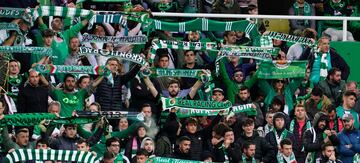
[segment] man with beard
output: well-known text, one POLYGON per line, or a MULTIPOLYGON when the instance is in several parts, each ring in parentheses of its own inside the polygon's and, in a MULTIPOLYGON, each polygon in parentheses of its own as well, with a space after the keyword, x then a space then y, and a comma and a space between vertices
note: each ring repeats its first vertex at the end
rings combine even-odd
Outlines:
POLYGON ((316 163, 343 163, 342 161, 336 158, 335 149, 335 147, 329 142, 328 142, 322 145, 322 153, 320 157, 316 159, 316 163))
POLYGON ((280 146, 280 142, 284 139, 288 138, 289 139, 293 142, 294 142, 294 135, 285 128, 285 114, 281 112, 277 112, 273 117, 273 121, 274 127, 273 131, 269 132, 265 137, 266 141, 269 142, 272 147, 272 150, 276 153, 272 154, 272 158, 270 162, 276 162, 276 155, 281 148, 280 146))
POLYGON ((306 100, 305 104, 307 115, 310 120, 313 120, 316 113, 319 113, 317 112, 328 110, 329 106, 331 105, 331 101, 330 100, 317 85, 311 90, 310 97, 310 98, 306 100))
MULTIPOLYGON (((243 86, 239 88, 238 94, 235 99, 235 103, 232 104, 237 105, 243 105, 251 103, 252 103, 254 107, 255 105, 254 109, 256 109, 257 115, 256 113, 255 122, 255 127, 258 127, 263 125, 264 121, 264 117, 259 105, 258 104, 258 103, 252 101, 251 98, 250 91, 248 87, 244 86, 243 86)), ((239 114, 242 116, 248 116, 245 114, 239 114)))
POLYGON ((244 144, 242 148, 243 152, 241 158, 242 159, 238 162, 241 163, 260 163, 260 161, 256 159, 255 158, 256 144, 251 142, 249 144, 248 142, 244 144))
POLYGON ((174 158, 181 159, 191 160, 190 152, 191 144, 191 140, 190 138, 186 136, 183 136, 178 139, 178 147, 175 151, 173 155, 174 158))
POLYGON ((351 91, 346 91, 343 95, 343 102, 342 106, 337 107, 336 110, 336 114, 340 117, 341 117, 345 114, 351 114, 353 116, 354 122, 354 127, 358 129, 360 125, 359 122, 359 117, 358 113, 354 110, 354 108, 356 101, 357 98, 356 93, 355 93, 351 91))
POLYGON ((307 156, 306 161, 310 162, 314 162, 316 158, 320 157, 321 145, 328 142, 329 142, 333 144, 334 145, 338 145, 339 141, 336 135, 336 131, 327 129, 327 125, 329 121, 328 117, 325 112, 320 112, 315 115, 313 122, 313 126, 311 129, 306 131, 304 136, 303 139, 304 149, 306 153, 307 151, 307 156))
POLYGON ((342 79, 341 76, 342 72, 340 69, 336 68, 332 68, 328 73, 327 78, 319 83, 319 86, 320 88, 327 97, 331 100, 332 104, 336 105, 336 106, 340 105, 341 101, 341 95, 346 89, 345 85, 346 85, 345 81, 341 80, 342 79))
POLYGON ((270 144, 262 137, 260 137, 258 133, 254 130, 255 127, 254 120, 250 118, 246 118, 242 124, 242 129, 243 131, 240 136, 235 142, 241 146, 242 146, 247 142, 251 142, 256 144, 255 156, 254 157, 259 160, 263 162, 270 162, 271 158, 272 157, 270 156, 275 154, 270 144))
POLYGON ((225 124, 221 123, 213 127, 213 132, 211 141, 214 158, 213 162, 230 162, 230 163, 239 161, 238 153, 240 153, 241 152, 238 144, 234 143, 234 133, 232 129, 225 124))
MULTIPOLYGON (((186 97, 189 99, 193 99, 197 93, 197 90, 201 87, 202 83, 200 80, 196 80, 198 81, 188 90, 180 90, 180 83, 178 80, 174 79, 172 79, 169 83, 167 90, 169 95, 165 94, 162 96, 169 98, 182 98, 186 97)), ((150 77, 144 77, 144 81, 146 85, 149 89, 151 93, 155 98, 159 99, 161 95, 157 90, 154 85, 149 78, 150 77)))
POLYGON ((306 130, 310 129, 312 127, 311 122, 306 118, 306 114, 304 105, 300 104, 297 104, 295 107, 294 112, 295 110, 295 117, 291 122, 289 131, 294 134, 294 138, 295 140, 296 141, 292 142, 292 147, 293 147, 297 162, 300 163, 304 163, 305 161, 306 156, 303 150, 303 145, 302 138, 306 130))
POLYGON ((345 163, 352 163, 354 155, 357 153, 360 153, 360 131, 356 128, 355 127, 354 122, 354 118, 352 114, 345 114, 342 116, 342 120, 344 125, 344 129, 338 135, 340 143, 339 148, 338 147, 341 160, 345 163))
POLYGON ((85 99, 91 95, 94 91, 94 89, 97 85, 97 82, 93 82, 95 83, 89 85, 86 89, 82 89, 76 90, 75 87, 75 76, 71 74, 66 74, 64 80, 63 89, 54 89, 51 84, 50 86, 52 90, 53 89, 51 92, 52 98, 57 101, 59 101, 62 107, 60 114, 61 117, 68 117, 72 116, 73 111, 78 110, 83 110, 85 102, 85 99))

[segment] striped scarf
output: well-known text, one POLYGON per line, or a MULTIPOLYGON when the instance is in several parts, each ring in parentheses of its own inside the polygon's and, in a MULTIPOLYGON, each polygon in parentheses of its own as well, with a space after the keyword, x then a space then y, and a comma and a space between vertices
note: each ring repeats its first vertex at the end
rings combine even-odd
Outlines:
POLYGON ((103 15, 96 15, 95 14, 94 19, 91 20, 91 23, 110 23, 119 24, 123 26, 124 27, 128 26, 127 25, 127 20, 126 20, 124 15, 118 14, 107 14, 103 15))
POLYGON ((52 160, 59 161, 72 161, 88 163, 99 163, 99 158, 95 156, 90 152, 83 151, 69 150, 55 150, 49 149, 45 150, 41 149, 18 149, 13 152, 7 154, 5 159, 7 163, 13 163, 21 161, 35 160, 40 161, 52 160))
POLYGON ((151 68, 141 72, 142 76, 159 77, 165 76, 174 77, 179 77, 196 78, 200 80, 204 83, 210 82, 212 80, 211 75, 210 73, 204 73, 202 70, 198 69, 171 69, 155 68, 151 68))
POLYGON ((262 36, 264 40, 264 46, 266 45, 267 46, 265 47, 270 46, 270 41, 272 45, 272 43, 271 39, 281 40, 284 41, 293 43, 297 43, 305 45, 312 47, 316 46, 315 45, 311 38, 302 37, 298 36, 281 33, 271 31, 271 32, 266 33, 262 36), (267 41, 265 41, 266 39, 267 41), (265 43, 266 42, 266 44, 265 43))
POLYGON ((56 16, 72 18, 77 17, 81 17, 85 18, 87 17, 90 19, 92 16, 92 12, 89 10, 74 8, 63 7, 57 6, 42 6, 37 9, 38 10, 32 9, 27 9, 31 14, 33 18, 33 20, 35 20, 39 17, 44 16, 56 16))
MULTIPOLYGON (((279 152, 277 155, 277 159, 278 163, 284 163, 284 159, 286 158, 283 154, 279 152)), ((289 158, 289 160, 286 160, 286 163, 297 163, 294 153, 292 152, 289 158)))
POLYGON ((325 80, 327 78, 329 65, 328 62, 327 58, 329 58, 327 57, 331 55, 330 54, 329 52, 323 53, 322 54, 319 52, 315 54, 315 57, 320 57, 321 55, 320 64, 320 81, 325 80))
POLYGON ((208 50, 217 50, 217 43, 215 42, 196 42, 180 41, 162 40, 153 40, 152 42, 152 46, 150 50, 151 58, 149 62, 152 63, 156 55, 156 51, 159 49, 163 49, 168 48, 172 49, 191 50, 203 50, 201 51, 208 50))

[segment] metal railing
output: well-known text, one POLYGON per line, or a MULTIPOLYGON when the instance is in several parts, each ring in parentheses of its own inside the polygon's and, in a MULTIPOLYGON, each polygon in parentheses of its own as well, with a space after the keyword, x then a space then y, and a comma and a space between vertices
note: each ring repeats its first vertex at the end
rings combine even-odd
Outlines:
POLYGON ((238 14, 218 14, 198 13, 173 13, 165 12, 167 13, 159 12, 155 12, 151 13, 155 16, 164 17, 184 17, 205 18, 252 18, 273 19, 289 19, 302 20, 306 19, 311 20, 339 20, 343 21, 343 26, 342 31, 343 41, 347 41, 347 21, 360 21, 360 17, 346 17, 326 16, 302 16, 282 15, 258 15, 238 14))

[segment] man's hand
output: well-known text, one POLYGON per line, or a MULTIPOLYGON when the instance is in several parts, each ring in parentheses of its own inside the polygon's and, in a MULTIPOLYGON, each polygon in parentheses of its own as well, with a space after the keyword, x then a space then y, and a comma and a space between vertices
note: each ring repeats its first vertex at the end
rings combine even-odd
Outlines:
POLYGON ((224 142, 224 146, 226 150, 230 145, 231 143, 231 140, 229 139, 225 139, 224 142))
POLYGON ((328 137, 332 135, 330 130, 325 130, 324 132, 328 137))

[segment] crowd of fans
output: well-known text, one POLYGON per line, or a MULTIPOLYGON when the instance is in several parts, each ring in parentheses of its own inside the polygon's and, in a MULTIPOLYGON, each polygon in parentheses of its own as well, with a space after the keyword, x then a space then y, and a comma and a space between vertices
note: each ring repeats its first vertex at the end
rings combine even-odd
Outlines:
MULTIPOLYGON (((83 46, 91 48, 142 54, 149 61, 152 39, 191 41, 190 42, 221 40, 221 46, 230 46, 251 45, 252 41, 244 31, 207 32, 197 31, 182 32, 154 31, 148 34, 148 43, 141 45, 106 43, 82 43, 83 34, 90 34, 100 36, 135 36, 145 34, 141 23, 128 20, 127 27, 110 23, 94 24, 92 28, 88 28, 89 18, 38 17, 32 25, 22 19, 1 18, 1 22, 15 23, 19 26, 21 34, 15 31, 0 29, 0 46, 32 46, 52 48, 53 56, 44 56, 36 54, 11 53, 0 53, 0 84, 1 88, 0 119, 4 119, 9 114, 32 113, 52 113, 59 117, 68 117, 77 116, 77 111, 93 112, 120 111, 138 112, 144 116, 143 121, 125 116, 115 119, 103 119, 93 124, 54 124, 44 121, 35 126, 4 126, 1 130, 1 158, 17 149, 45 149, 91 151, 104 162, 143 163, 154 157, 160 157, 209 162, 251 163, 255 162, 264 163, 306 163, 352 163, 355 155, 360 152, 360 102, 356 99, 360 96, 356 81, 347 81, 350 71, 350 67, 336 50, 330 47, 330 41, 341 40, 341 22, 334 21, 290 20, 289 25, 291 34, 316 40, 316 48, 297 43, 290 45, 284 41, 272 39, 272 44, 281 50, 272 60, 308 61, 305 78, 289 78, 269 80, 258 78, 259 60, 231 56, 220 59, 219 76, 214 75, 215 67, 215 57, 207 51, 163 49, 157 49, 154 64, 144 66, 114 57, 87 55, 79 55, 79 47, 83 46), (233 106, 249 104, 256 110, 257 115, 249 115, 245 113, 229 114, 220 113, 216 116, 207 116, 184 118, 177 117, 179 107, 164 111, 161 98, 177 98, 193 100, 207 100, 199 95, 206 91, 203 82, 197 78, 152 77, 140 75, 149 67, 169 69, 210 70, 213 74, 211 100, 218 102, 231 102, 233 106), (112 75, 112 79, 102 76, 83 74, 41 74, 32 67, 36 64, 72 65, 77 66, 106 66, 112 75), (322 78, 324 67, 326 76, 322 78)), ((250 0, 180 0, 153 0, 110 3, 86 1, 79 3, 74 0, 26 0, 1 0, 0 7, 33 8, 52 5, 88 9, 95 14, 99 11, 131 11, 199 13, 257 14, 358 16, 359 1, 351 0, 300 0, 292 1, 266 0, 262 1, 250 0)), ((349 40, 359 39, 359 22, 350 23, 349 40)), ((250 22, 258 25, 259 34, 265 33, 267 26, 261 19, 251 19, 250 22)), ((186 21, 191 19, 159 18, 165 21, 186 21)), ((57 162, 51 160, 45 162, 57 162)))

